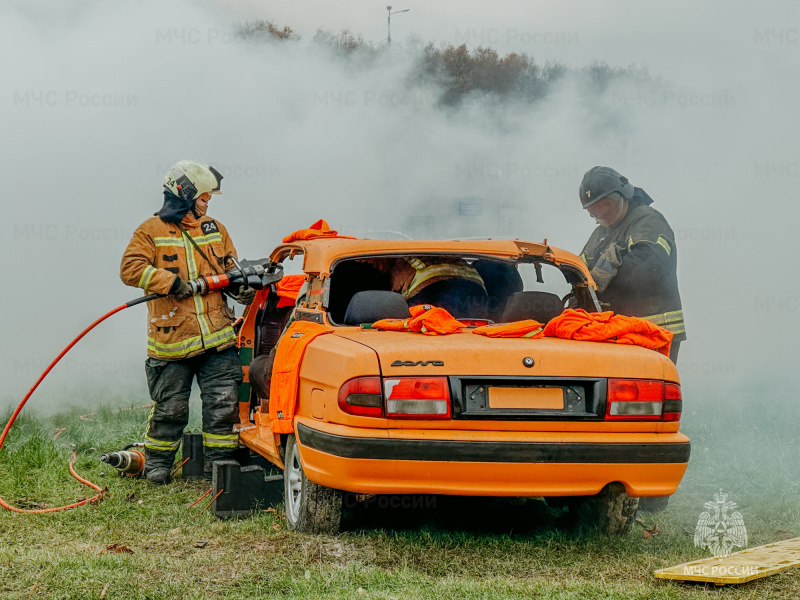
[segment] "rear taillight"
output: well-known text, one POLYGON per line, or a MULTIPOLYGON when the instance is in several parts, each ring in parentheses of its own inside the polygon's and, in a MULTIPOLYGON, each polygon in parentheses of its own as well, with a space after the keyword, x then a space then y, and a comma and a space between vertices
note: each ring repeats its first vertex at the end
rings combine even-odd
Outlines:
POLYGON ((451 406, 448 379, 444 377, 402 377, 382 379, 378 377, 361 377, 347 381, 340 389, 338 397, 339 408, 345 413, 358 416, 401 418, 446 419, 451 418, 451 406))
POLYGON ((656 380, 608 379, 608 386, 606 420, 652 420, 679 421, 682 407, 680 385, 656 380))
POLYGON ((665 383, 665 396, 663 414, 663 421, 679 421, 681 416, 682 408, 682 397, 680 385, 672 383, 665 383))
POLYGON ((362 377, 348 380, 340 389, 338 397, 338 405, 344 413, 361 416, 378 417, 383 416, 383 398, 381 386, 381 379, 377 377, 362 377))
POLYGON ((451 406, 448 379, 444 377, 401 377, 384 379, 384 395, 386 403, 386 417, 392 417, 438 419, 448 419, 451 415, 451 406))

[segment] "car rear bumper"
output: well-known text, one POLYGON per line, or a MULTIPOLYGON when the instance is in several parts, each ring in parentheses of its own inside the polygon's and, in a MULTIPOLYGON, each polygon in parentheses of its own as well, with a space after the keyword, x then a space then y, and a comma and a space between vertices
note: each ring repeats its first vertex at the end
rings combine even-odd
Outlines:
POLYGON ((691 445, 688 438, 680 433, 615 434, 613 443, 607 434, 551 434, 508 432, 461 432, 444 439, 430 437, 434 432, 404 432, 402 437, 387 437, 387 431, 336 427, 328 431, 298 422, 297 432, 304 469, 309 479, 324 486, 360 493, 387 494, 434 494, 508 496, 575 496, 596 494, 608 483, 618 481, 624 484, 630 496, 665 496, 675 492, 687 468, 691 445))

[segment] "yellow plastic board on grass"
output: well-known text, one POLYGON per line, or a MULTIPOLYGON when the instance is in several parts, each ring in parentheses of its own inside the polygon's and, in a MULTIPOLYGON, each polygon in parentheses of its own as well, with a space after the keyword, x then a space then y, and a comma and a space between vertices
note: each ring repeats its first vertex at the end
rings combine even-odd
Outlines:
POLYGON ((796 567, 800 566, 800 538, 793 539, 756 547, 733 553, 723 558, 713 557, 654 571, 655 578, 684 581, 710 582, 718 585, 739 584, 765 577, 796 567))

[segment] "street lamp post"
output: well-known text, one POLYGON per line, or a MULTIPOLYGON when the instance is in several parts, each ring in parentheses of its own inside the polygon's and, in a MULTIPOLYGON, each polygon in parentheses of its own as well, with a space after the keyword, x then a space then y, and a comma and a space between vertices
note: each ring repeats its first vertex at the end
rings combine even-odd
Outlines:
POLYGON ((390 45, 391 43, 391 15, 410 11, 410 9, 406 9, 398 11, 392 12, 392 5, 388 6, 387 7, 388 14, 387 18, 388 26, 388 31, 387 44, 390 45))

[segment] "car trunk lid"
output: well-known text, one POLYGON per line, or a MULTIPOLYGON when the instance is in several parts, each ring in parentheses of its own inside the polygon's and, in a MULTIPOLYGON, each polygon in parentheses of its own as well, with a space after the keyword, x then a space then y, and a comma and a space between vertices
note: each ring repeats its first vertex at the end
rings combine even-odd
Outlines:
POLYGON ((666 365, 673 364, 657 352, 639 347, 593 342, 582 342, 550 338, 529 339, 519 338, 489 338, 466 332, 442 336, 429 336, 410 333, 342 328, 335 334, 369 347, 377 353, 384 381, 412 377, 447 377, 454 420, 476 420, 601 421, 606 415, 607 378, 632 378, 661 380, 671 376, 666 365))
POLYGON ((668 359, 655 351, 635 346, 596 342, 584 342, 551 338, 528 339, 522 338, 490 338, 467 332, 441 336, 430 336, 419 334, 343 327, 335 329, 334 334, 370 347, 377 353, 383 376, 424 375, 522 377, 546 377, 633 378, 678 380, 674 367, 668 359))

